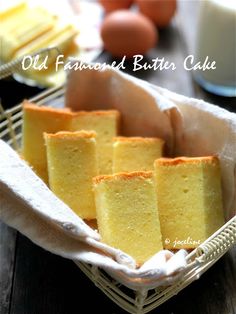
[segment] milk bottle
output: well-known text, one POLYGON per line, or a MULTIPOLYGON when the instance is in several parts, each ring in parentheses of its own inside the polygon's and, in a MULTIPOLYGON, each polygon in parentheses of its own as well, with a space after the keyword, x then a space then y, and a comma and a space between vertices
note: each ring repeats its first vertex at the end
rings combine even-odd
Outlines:
POLYGON ((196 81, 205 89, 213 93, 224 96, 236 96, 236 0, 206 0, 201 1, 199 14, 198 27, 195 51, 197 60, 203 62, 206 58, 208 56, 210 60, 216 62, 216 69, 214 69, 203 71, 196 71, 194 74, 196 81))

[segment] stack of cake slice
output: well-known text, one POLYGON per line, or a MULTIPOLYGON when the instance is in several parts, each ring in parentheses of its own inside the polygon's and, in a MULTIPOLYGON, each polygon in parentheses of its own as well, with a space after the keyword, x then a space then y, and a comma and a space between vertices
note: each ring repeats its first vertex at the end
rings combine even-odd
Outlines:
POLYGON ((72 112, 68 109, 54 109, 46 107, 41 107, 25 102, 23 106, 23 145, 22 154, 25 159, 42 179, 46 182, 54 193, 74 210, 81 218, 86 220, 97 219, 98 229, 103 242, 122 250, 132 256, 136 260, 137 265, 141 265, 161 249, 192 249, 196 247, 206 239, 224 223, 221 188, 220 164, 218 158, 213 156, 205 157, 191 157, 163 158, 164 146, 164 141, 158 138, 126 137, 119 135, 120 114, 117 110, 72 112))

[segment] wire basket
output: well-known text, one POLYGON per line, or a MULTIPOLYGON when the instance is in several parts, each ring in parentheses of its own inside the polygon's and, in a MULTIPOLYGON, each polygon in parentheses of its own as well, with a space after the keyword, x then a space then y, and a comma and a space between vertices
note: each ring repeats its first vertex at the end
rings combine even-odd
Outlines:
MULTIPOLYGON (((104 270, 86 263, 78 262, 76 263, 83 273, 100 289, 113 301, 119 306, 130 313, 136 314, 142 314, 147 313, 160 305, 176 294, 187 286, 192 282, 197 279, 221 257, 236 243, 236 216, 229 221, 202 244, 186 256, 187 266, 183 273, 169 286, 155 288, 148 290, 140 290, 136 291, 126 287, 113 278, 104 270)), ((22 105, 20 104, 10 109, 4 110, 0 105, 0 138, 6 142, 17 151, 20 150, 22 118, 22 105)), ((41 93, 35 97, 29 100, 40 105, 49 105, 55 107, 62 107, 64 103, 64 98, 65 86, 56 87, 41 93)))

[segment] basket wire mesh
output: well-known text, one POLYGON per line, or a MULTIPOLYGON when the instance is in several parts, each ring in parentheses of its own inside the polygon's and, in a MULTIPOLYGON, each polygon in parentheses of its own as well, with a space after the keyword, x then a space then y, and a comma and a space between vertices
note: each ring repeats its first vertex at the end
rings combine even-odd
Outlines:
MULTIPOLYGON (((160 305, 176 294, 192 282, 197 279, 230 249, 236 242, 236 216, 235 216, 197 248, 187 255, 187 267, 180 276, 176 276, 176 280, 168 286, 155 288, 148 290, 141 289, 137 291, 128 288, 117 281, 109 275, 106 271, 94 266, 80 262, 76 263, 83 273, 114 302, 129 313, 138 314, 142 314, 147 313, 160 305)), ((0 105, 0 138, 6 142, 17 151, 20 150, 22 118, 22 103, 10 109, 4 110, 0 105)), ((65 86, 61 86, 44 91, 29 100, 40 105, 49 105, 57 107, 63 106, 64 99, 65 86)))

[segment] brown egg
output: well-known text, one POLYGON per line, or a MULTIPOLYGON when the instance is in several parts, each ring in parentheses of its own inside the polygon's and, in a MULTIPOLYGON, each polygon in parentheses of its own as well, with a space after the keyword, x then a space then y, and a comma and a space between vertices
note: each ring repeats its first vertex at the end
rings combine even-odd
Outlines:
POLYGON ((177 7, 177 1, 175 0, 135 0, 138 5, 140 12, 150 18, 157 26, 161 28, 167 26, 174 15, 177 7))
POLYGON ((158 35, 157 30, 152 22, 146 17, 144 15, 126 10, 120 10, 109 14, 105 18, 101 28, 101 36, 103 40, 105 49, 109 52, 116 57, 123 57, 125 54, 127 58, 131 58, 134 54, 145 54, 150 48, 154 47, 158 39, 158 35))
POLYGON ((109 13, 116 10, 123 9, 127 9, 132 5, 133 1, 134 0, 99 0, 99 2, 103 7, 106 13, 109 13))

